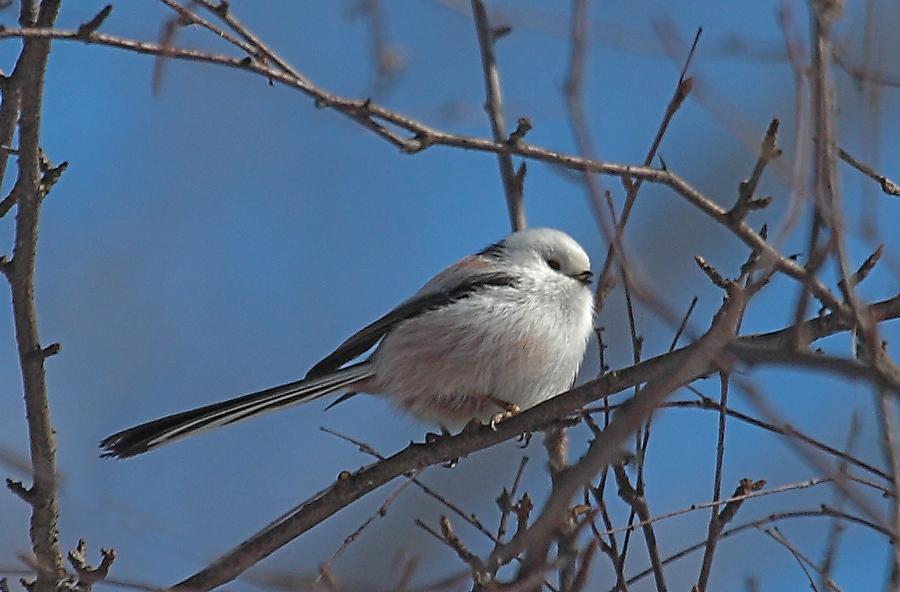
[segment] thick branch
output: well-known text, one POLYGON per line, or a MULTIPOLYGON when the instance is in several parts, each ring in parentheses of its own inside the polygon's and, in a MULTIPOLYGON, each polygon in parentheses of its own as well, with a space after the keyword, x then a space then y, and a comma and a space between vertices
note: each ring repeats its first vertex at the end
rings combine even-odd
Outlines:
MULTIPOLYGON (((13 259, 3 267, 11 287, 14 324, 21 367, 33 473, 33 483, 27 498, 32 507, 30 535, 39 575, 33 589, 37 592, 54 592, 64 572, 63 561, 57 538, 57 518, 55 443, 50 418, 44 369, 44 355, 39 341, 34 293, 34 274, 41 201, 41 164, 40 131, 44 78, 51 45, 49 39, 32 38, 24 41, 22 53, 3 93, 3 105, 0 109, 1 139, 8 133, 9 118, 15 111, 20 110, 18 156, 19 174, 14 190, 18 206, 13 259)), ((35 13, 33 4, 23 2, 20 19, 45 27, 53 25, 59 8, 58 2, 44 1, 35 13)))

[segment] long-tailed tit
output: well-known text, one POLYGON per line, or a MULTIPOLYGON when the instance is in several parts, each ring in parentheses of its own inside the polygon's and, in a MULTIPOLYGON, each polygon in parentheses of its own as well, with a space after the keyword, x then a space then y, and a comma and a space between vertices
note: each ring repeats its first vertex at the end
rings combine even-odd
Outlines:
POLYGON ((193 434, 340 392, 346 397, 359 392, 388 395, 396 405, 417 417, 451 430, 461 427, 472 419, 483 421, 531 407, 568 389, 574 381, 592 328, 593 300, 588 286, 591 276, 589 258, 579 244, 567 234, 551 228, 536 228, 518 231, 497 243, 446 268, 409 299, 341 344, 334 352, 315 365, 302 380, 158 419, 109 436, 100 443, 105 456, 129 457, 193 434), (376 345, 375 350, 362 362, 350 363, 376 345))

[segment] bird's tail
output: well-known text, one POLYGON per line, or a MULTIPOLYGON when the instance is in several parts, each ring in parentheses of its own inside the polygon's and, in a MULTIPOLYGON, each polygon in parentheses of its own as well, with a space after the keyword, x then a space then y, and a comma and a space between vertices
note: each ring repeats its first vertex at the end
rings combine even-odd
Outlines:
POLYGON ((124 458, 143 453, 151 449, 203 431, 238 422, 254 416, 314 400, 318 398, 344 390, 373 374, 371 367, 368 363, 362 362, 327 375, 311 379, 306 379, 165 417, 133 427, 105 438, 100 444, 103 451, 102 456, 124 458))

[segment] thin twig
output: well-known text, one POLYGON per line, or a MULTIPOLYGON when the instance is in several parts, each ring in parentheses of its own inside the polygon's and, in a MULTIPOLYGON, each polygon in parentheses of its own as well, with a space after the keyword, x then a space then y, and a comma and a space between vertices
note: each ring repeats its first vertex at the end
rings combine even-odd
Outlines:
MULTIPOLYGON (((729 374, 722 371, 719 375, 720 383, 720 392, 718 426, 716 446, 716 459, 712 499, 717 500, 721 495, 722 477, 724 470, 724 463, 725 441, 729 385, 729 374)), ((705 592, 711 571, 713 559, 720 534, 724 525, 718 510, 714 508, 711 515, 708 527, 708 533, 704 555, 696 588, 698 592, 705 592)), ((732 497, 743 494, 740 488, 732 497)))
POLYGON ((819 592, 814 580, 807 567, 807 565, 815 567, 813 563, 807 558, 793 545, 792 545, 776 526, 771 527, 773 528, 766 529, 759 527, 760 530, 772 538, 787 549, 793 555, 801 569, 804 573, 811 588, 814 592, 819 592))
MULTIPOLYGON (((828 583, 831 579, 831 574, 838 556, 838 552, 842 535, 845 529, 843 522, 837 519, 832 519, 829 526, 829 530, 826 540, 823 560, 822 558, 820 576, 823 589, 827 591, 831 588, 828 583)), ((850 456, 859 428, 859 416, 854 412, 852 416, 843 453, 850 456)), ((846 499, 841 489, 836 488, 834 492, 834 507, 838 510, 843 510, 846 499)), ((845 480, 848 476, 848 462, 842 458, 838 466, 838 477, 845 480)))
POLYGON ((508 492, 505 487, 501 494, 497 499, 497 503, 501 510, 501 518, 499 522, 496 538, 496 541, 501 543, 505 541, 509 518, 512 512, 512 502, 516 497, 519 485, 529 458, 524 455, 521 460, 511 489, 508 492))
MULTIPOLYGON (((489 538, 495 544, 499 542, 499 539, 494 537, 474 514, 465 512, 442 495, 423 483, 418 477, 419 470, 408 474, 407 477, 424 493, 437 501, 458 516, 467 522, 474 528, 489 538)), ((357 446, 360 451, 376 458, 382 461, 386 458, 370 445, 352 437, 335 431, 325 427, 320 427, 321 431, 330 434, 353 444, 357 446)), ((524 463, 520 466, 524 468, 524 463)))
MULTIPOLYGON (((896 395, 881 387, 876 393, 880 422, 880 445, 885 464, 889 467, 894 491, 900 493, 900 435, 900 428, 896 413, 896 395)), ((900 543, 895 541, 891 546, 892 556, 890 575, 885 589, 889 592, 897 592, 900 588, 900 543)), ((891 526, 895 533, 900 533, 900 500, 896 494, 891 500, 891 526)), ((884 353, 878 363, 883 364, 892 363, 884 353)), ((883 354, 883 348, 879 347, 879 353, 883 354)))
MULTIPOLYGON (((824 505, 814 510, 798 510, 775 513, 724 531, 720 538, 724 539, 735 535, 749 529, 754 529, 764 524, 778 522, 784 520, 804 518, 835 517, 851 523, 860 525, 888 538, 892 535, 875 523, 844 512, 839 512, 824 505)), ((670 556, 663 560, 663 566, 668 565, 693 553, 705 547, 705 541, 701 541, 670 556)), ((627 584, 633 584, 652 574, 652 569, 647 569, 627 579, 627 584)))
MULTIPOLYGON (((494 35, 489 23, 486 9, 483 0, 471 0, 473 14, 481 55, 482 66, 487 96, 485 107, 490 121, 494 140, 499 143, 506 142, 508 138, 503 112, 499 73, 494 52, 494 35)), ((521 186, 514 181, 516 177, 511 157, 508 153, 497 152, 497 157, 506 198, 511 227, 514 232, 527 227, 522 192, 519 190, 521 186)))
POLYGON ((744 219, 750 210, 765 208, 771 200, 755 198, 755 193, 767 164, 781 155, 781 150, 777 146, 777 133, 780 121, 776 118, 771 121, 760 147, 758 158, 750 177, 741 183, 738 199, 728 214, 729 218, 734 221, 744 219))
POLYGON ((409 477, 389 495, 382 505, 377 510, 361 523, 359 527, 346 537, 342 545, 329 561, 320 568, 320 572, 330 572, 334 564, 338 559, 370 524, 377 519, 385 516, 390 505, 409 484, 413 482, 414 476, 409 477))
POLYGON ((888 195, 896 196, 900 196, 900 185, 892 181, 869 166, 862 162, 852 156, 842 148, 839 148, 839 154, 840 158, 865 175, 874 180, 881 186, 883 192, 888 195))
MULTIPOLYGON (((633 512, 640 520, 655 580, 657 592, 665 592, 667 588, 657 541, 648 504, 645 497, 632 487, 625 472, 625 467, 623 463, 617 463, 613 468, 620 497, 631 507, 633 512)), ((632 522, 629 521, 629 528, 632 522)))

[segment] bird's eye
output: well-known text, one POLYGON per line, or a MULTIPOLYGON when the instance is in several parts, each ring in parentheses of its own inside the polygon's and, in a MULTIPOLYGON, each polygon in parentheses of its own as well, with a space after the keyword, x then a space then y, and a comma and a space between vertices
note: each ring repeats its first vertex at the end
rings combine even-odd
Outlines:
POLYGON ((548 266, 552 269, 558 271, 561 269, 561 263, 556 259, 548 259, 547 262, 548 266))

